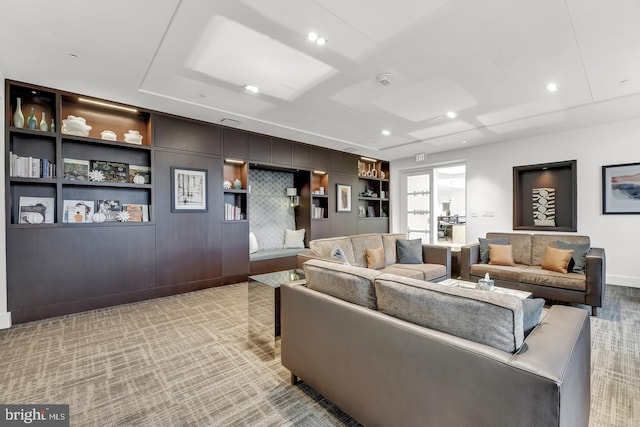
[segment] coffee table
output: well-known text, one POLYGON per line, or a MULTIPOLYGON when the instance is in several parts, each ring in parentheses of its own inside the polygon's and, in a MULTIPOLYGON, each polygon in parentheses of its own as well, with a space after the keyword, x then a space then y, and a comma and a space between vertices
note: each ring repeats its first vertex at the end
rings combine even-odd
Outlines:
MULTIPOLYGON (((521 299, 525 299, 532 298, 532 293, 527 291, 523 291, 507 288, 494 286, 493 290, 491 292, 501 293, 515 296, 521 299)), ((455 279, 446 279, 437 283, 442 285, 456 287, 476 289, 476 283, 455 279)))
POLYGON ((248 322, 249 328, 248 335, 251 342, 270 353, 274 353, 277 345, 277 340, 280 335, 280 287, 282 284, 302 279, 304 279, 304 274, 302 270, 288 270, 250 276, 248 278, 248 322))

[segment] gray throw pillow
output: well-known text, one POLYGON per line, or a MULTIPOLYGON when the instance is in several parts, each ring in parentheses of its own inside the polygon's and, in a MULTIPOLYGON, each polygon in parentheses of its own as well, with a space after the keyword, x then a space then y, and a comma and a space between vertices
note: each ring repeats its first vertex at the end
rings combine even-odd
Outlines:
POLYGON ((340 247, 338 244, 334 245, 331 251, 330 256, 331 259, 335 259, 341 261, 345 264, 350 265, 350 264, 347 260, 346 256, 344 252, 340 247))
POLYGON ((559 240, 556 243, 556 248, 561 249, 568 249, 573 250, 572 261, 574 262, 569 264, 573 266, 568 270, 574 273, 582 274, 586 274, 585 267, 586 269, 586 255, 590 248, 590 243, 572 243, 559 240))
POLYGON ((480 254, 480 264, 489 264, 489 249, 488 244, 504 245, 510 244, 508 238, 493 238, 491 239, 479 238, 480 254))
POLYGON ((397 263, 402 264, 423 264, 422 255, 422 239, 413 239, 409 240, 405 239, 396 239, 396 247, 397 263))
POLYGON ((545 300, 541 298, 536 298, 532 299, 526 299, 522 300, 523 306, 523 325, 524 335, 527 336, 539 323, 542 312, 545 302, 545 300))

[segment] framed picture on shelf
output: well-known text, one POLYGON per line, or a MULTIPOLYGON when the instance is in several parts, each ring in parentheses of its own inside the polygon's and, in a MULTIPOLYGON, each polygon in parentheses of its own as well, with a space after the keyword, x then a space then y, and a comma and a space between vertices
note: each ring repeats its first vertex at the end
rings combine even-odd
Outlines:
POLYGON ((88 181, 89 171, 89 160, 83 160, 67 158, 63 158, 63 173, 64 179, 69 180, 75 180, 88 181))
POLYGON ((106 222, 113 222, 117 221, 117 217, 118 213, 122 211, 122 206, 119 200, 98 200, 98 209, 97 207, 98 212, 104 214, 106 222))
POLYGON ((351 207, 351 186, 349 185, 337 184, 337 194, 336 201, 337 199, 336 208, 337 212, 351 212, 352 208, 351 207))
POLYGON ((129 181, 127 182, 133 183, 137 183, 134 178, 138 175, 145 179, 144 180, 143 184, 151 184, 151 168, 148 166, 129 165, 129 181))
POLYGON ((602 167, 602 176, 603 214, 640 214, 640 163, 628 163, 630 164, 607 165, 602 167))
POLYGON ((63 200, 63 223, 83 223, 92 222, 92 218, 94 213, 95 203, 94 201, 80 200, 63 200))
POLYGON ((175 167, 171 167, 172 193, 172 212, 208 212, 207 195, 207 170, 203 169, 186 169, 175 167))
POLYGON ((54 221, 55 198, 51 197, 20 197, 19 202, 19 224, 52 224, 54 221))
POLYGON ((129 165, 124 163, 105 161, 91 160, 91 171, 98 171, 102 172, 104 181, 109 182, 114 182, 125 183, 129 182, 129 165))

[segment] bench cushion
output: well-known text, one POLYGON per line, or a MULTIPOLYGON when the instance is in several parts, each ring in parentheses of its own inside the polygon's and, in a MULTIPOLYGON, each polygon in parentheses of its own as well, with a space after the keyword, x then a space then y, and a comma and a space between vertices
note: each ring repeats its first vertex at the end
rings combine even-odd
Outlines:
POLYGON ((295 257, 299 253, 305 252, 309 250, 307 248, 303 248, 287 249, 282 248, 280 249, 274 249, 260 250, 254 253, 250 254, 250 261, 259 261, 269 259, 289 257, 295 257))

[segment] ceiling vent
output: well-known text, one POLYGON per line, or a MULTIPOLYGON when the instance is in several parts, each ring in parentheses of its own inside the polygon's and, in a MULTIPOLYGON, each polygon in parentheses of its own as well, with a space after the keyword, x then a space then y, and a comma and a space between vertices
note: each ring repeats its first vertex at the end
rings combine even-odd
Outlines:
POLYGON ((391 84, 393 79, 393 75, 390 73, 382 73, 377 76, 376 79, 382 86, 387 86, 391 84))
POLYGON ((229 118, 224 118, 221 120, 221 124, 223 124, 227 126, 236 126, 240 124, 241 122, 237 120, 229 118))

